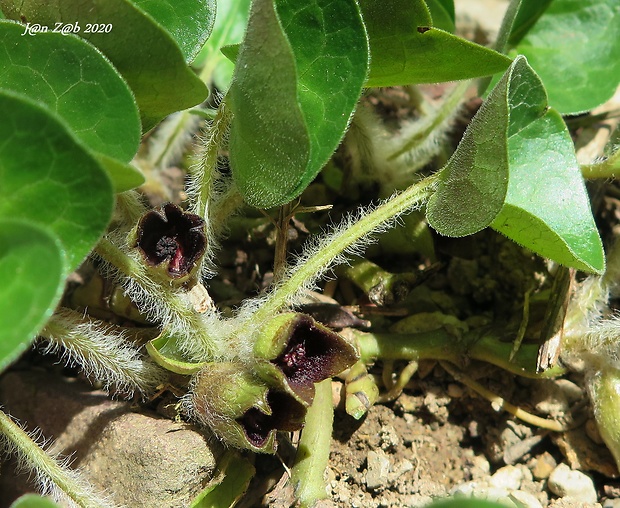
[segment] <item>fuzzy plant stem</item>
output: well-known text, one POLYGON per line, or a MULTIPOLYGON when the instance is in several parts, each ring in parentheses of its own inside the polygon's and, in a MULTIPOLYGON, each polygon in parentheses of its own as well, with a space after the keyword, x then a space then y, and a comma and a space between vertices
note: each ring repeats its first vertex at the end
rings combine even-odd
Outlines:
POLYGON ((16 454, 20 463, 24 464, 29 470, 33 471, 40 480, 41 484, 48 487, 51 481, 52 489, 57 488, 80 507, 86 508, 107 507, 111 505, 105 500, 99 501, 89 485, 83 479, 79 479, 76 472, 70 470, 48 454, 32 440, 30 436, 5 413, 0 410, 0 433, 6 442, 7 449, 16 454))
POLYGON ((620 175, 620 149, 619 149, 605 160, 595 163, 581 166, 581 172, 583 177, 587 179, 609 179, 607 178, 617 179, 620 175))
MULTIPOLYGON (((191 332, 192 336, 201 342, 201 350, 212 353, 217 350, 217 339, 212 337, 204 322, 186 297, 180 291, 174 291, 169 287, 157 283, 149 277, 144 266, 129 256, 107 238, 103 238, 95 248, 95 252, 105 261, 117 269, 120 273, 136 283, 153 302, 164 310, 161 314, 167 315, 168 322, 164 322, 163 326, 170 326, 174 332, 182 331, 191 332)), ((218 334, 214 329, 213 333, 218 334)))
POLYGON ((425 124, 423 129, 416 131, 414 136, 405 138, 399 147, 387 156, 387 160, 391 161, 408 152, 414 149, 430 136, 440 125, 453 116, 467 89, 470 83, 469 81, 461 81, 447 95, 439 107, 427 117, 423 120, 425 124))
POLYGON ((220 149, 224 145, 230 124, 232 120, 232 114, 227 106, 225 99, 223 99, 218 108, 214 119, 212 123, 204 146, 201 153, 199 160, 192 173, 195 180, 192 184, 190 189, 194 195, 192 197, 194 200, 193 211, 203 217, 209 217, 208 209, 209 203, 213 195, 213 185, 217 178, 216 174, 218 165, 219 153, 220 149))
POLYGON ((76 363, 81 366, 86 374, 103 383, 105 388, 114 387, 131 395, 136 390, 143 393, 153 389, 165 379, 164 372, 135 348, 124 334, 123 330, 103 322, 85 317, 81 314, 70 309, 60 308, 50 319, 40 334, 50 342, 49 350, 57 351, 71 363, 76 363))
POLYGON ((419 207, 426 202, 432 193, 432 188, 436 181, 436 174, 411 186, 401 193, 395 195, 381 204, 371 212, 361 216, 359 220, 354 221, 347 227, 338 229, 328 236, 311 250, 311 254, 301 260, 290 270, 284 279, 268 296, 264 298, 248 324, 265 322, 271 317, 293 302, 299 292, 315 281, 327 270, 339 261, 343 263, 342 254, 349 251, 373 233, 383 228, 402 214, 419 207))
POLYGON ((291 479, 294 486, 296 495, 302 508, 315 506, 317 501, 328 498, 324 476, 328 465, 334 414, 333 409, 331 379, 327 379, 315 385, 316 391, 313 403, 307 411, 305 423, 297 449, 297 454, 291 472, 291 479))
POLYGON ((487 362, 524 377, 537 378, 556 377, 564 372, 559 366, 539 374, 536 373, 537 344, 527 344, 522 346, 511 361, 512 344, 508 342, 501 342, 489 332, 481 336, 476 330, 459 338, 442 328, 433 331, 408 334, 382 333, 371 333, 354 330, 351 332, 358 345, 362 362, 369 363, 378 359, 415 361, 426 359, 450 361, 455 364, 462 364, 465 358, 487 362))

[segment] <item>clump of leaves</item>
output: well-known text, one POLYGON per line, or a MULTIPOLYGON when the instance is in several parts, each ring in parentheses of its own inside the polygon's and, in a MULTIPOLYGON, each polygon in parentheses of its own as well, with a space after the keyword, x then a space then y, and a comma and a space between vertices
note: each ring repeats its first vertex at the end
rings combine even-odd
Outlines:
MULTIPOLYGON (((0 124, 0 270, 8 282, 0 291, 1 366, 6 369, 39 335, 107 386, 148 394, 173 373, 185 375, 184 413, 232 447, 273 454, 277 446, 277 432, 303 429, 293 477, 301 503, 308 506, 325 495, 323 480, 332 422, 328 379, 349 368, 347 410, 359 419, 380 396, 365 368, 378 359, 416 361, 425 357, 460 364, 463 357, 484 360, 524 376, 555 375, 561 368, 536 373, 537 344, 525 344, 518 350, 499 340, 493 328, 454 333, 454 321, 445 316, 433 330, 385 335, 353 332, 344 337, 295 309, 304 294, 327 272, 404 217, 422 217, 440 235, 460 238, 490 227, 542 257, 598 277, 605 273, 605 256, 571 138, 562 115, 589 111, 609 98, 618 85, 620 54, 620 7, 612 0, 582 2, 576 10, 568 0, 542 3, 511 1, 494 50, 456 36, 452 1, 392 0, 257 0, 235 4, 210 1, 159 2, 92 0, 88 9, 72 0, 43 5, 39 2, 0 0, 5 18, 0 24, 0 105, 5 121, 0 124), (356 188, 397 175, 399 191, 377 204, 361 203, 359 210, 310 240, 295 262, 287 263, 285 233, 277 236, 273 284, 260 295, 247 298, 232 315, 222 313, 209 294, 209 281, 217 272, 216 251, 232 216, 251 208, 279 208, 278 230, 286 232, 296 201, 323 170, 325 183, 347 177, 356 188), (141 350, 125 339, 137 330, 119 327, 59 306, 66 278, 85 261, 95 260, 104 275, 117 283, 159 335, 141 350), (404 126, 394 142, 386 140, 379 120, 356 109, 367 89, 462 80, 437 108, 417 99, 423 117, 404 126), (492 85, 453 153, 445 153, 444 140, 469 79, 492 77, 492 85), (184 210, 172 202, 154 208, 135 189, 162 194, 162 170, 173 163, 182 165, 188 175, 184 210), (340 145, 351 154, 351 167, 341 166, 334 154, 340 145), (188 140, 203 129, 199 150, 188 140), (70 36, 52 31, 63 26, 73 27, 70 36), (428 171, 441 153, 448 160, 428 171)), ((78 483, 63 480, 69 474, 3 417, 2 432, 28 465, 48 478, 57 498, 67 496, 80 505, 99 502, 78 483)), ((600 321, 609 288, 601 282, 599 296, 588 304, 593 311, 575 325, 566 359, 572 359, 587 337, 611 337, 616 321, 600 321), (595 320, 605 332, 591 332, 595 320)), ((230 491, 226 503, 233 504, 247 486, 252 468, 234 453, 223 461, 222 470, 243 470, 242 481, 204 490, 194 504, 202 507, 230 491)), ((590 388, 604 438, 612 450, 620 449, 619 433, 606 405, 612 385, 593 375, 590 388)), ((605 175, 618 164, 615 152, 589 170, 589 176, 605 175)), ((616 350, 611 339, 598 340, 592 359, 616 350)), ((395 397, 415 370, 413 365, 390 392, 395 397)))

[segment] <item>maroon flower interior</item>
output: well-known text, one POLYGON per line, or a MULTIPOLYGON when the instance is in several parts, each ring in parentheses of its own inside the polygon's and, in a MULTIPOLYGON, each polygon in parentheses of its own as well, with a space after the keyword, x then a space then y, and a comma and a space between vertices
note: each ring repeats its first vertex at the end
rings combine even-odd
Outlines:
POLYGON ((272 411, 272 415, 267 415, 257 408, 253 407, 247 411, 242 417, 237 420, 239 424, 243 427, 247 438, 254 447, 261 448, 266 443, 272 431, 293 431, 298 430, 302 427, 306 411, 305 407, 288 394, 270 390, 267 395, 268 404, 272 411))
POLYGON ((355 354, 350 346, 336 333, 324 327, 319 327, 312 317, 300 314, 293 326, 289 341, 284 351, 273 362, 284 373, 291 388, 301 397, 308 402, 312 401, 314 394, 314 384, 335 375, 351 365, 356 361, 355 354))
POLYGON ((151 211, 144 215, 139 224, 138 231, 137 245, 143 253, 148 263, 154 266, 164 262, 168 262, 168 272, 171 277, 178 278, 185 275, 191 270, 206 248, 206 237, 204 229, 204 221, 200 216, 185 212, 176 205, 168 203, 159 211, 151 211))

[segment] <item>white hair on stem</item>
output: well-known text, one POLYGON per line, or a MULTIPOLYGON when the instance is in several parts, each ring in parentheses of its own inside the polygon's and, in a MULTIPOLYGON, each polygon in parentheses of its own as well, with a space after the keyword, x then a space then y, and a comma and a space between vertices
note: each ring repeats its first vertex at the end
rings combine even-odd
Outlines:
POLYGON ((39 429, 28 433, 21 424, 10 417, 0 410, 0 446, 5 454, 16 457, 18 471, 29 472, 40 493, 44 496, 50 496, 55 502, 65 507, 96 508, 112 508, 119 507, 108 496, 96 490, 84 477, 79 471, 70 468, 70 457, 62 456, 58 453, 50 451, 50 441, 43 438, 39 429))
POLYGON ((164 371, 147 357, 140 353, 130 342, 125 331, 107 323, 84 317, 73 310, 61 308, 52 317, 40 335, 49 341, 45 353, 54 352, 60 354, 62 360, 69 365, 79 365, 87 377, 101 382, 106 390, 114 389, 131 396, 136 391, 144 394, 163 382, 166 376, 164 371))
POLYGON ((348 256, 361 254, 367 246, 375 240, 377 235, 391 228, 397 221, 399 217, 416 209, 420 208, 434 182, 433 178, 428 178, 421 186, 415 186, 378 204, 359 208, 356 212, 346 215, 340 224, 332 227, 332 231, 313 238, 306 243, 301 254, 297 258, 287 269, 283 278, 277 285, 264 295, 245 301, 236 317, 236 332, 239 342, 245 344, 247 355, 251 354, 252 345, 251 334, 259 329, 274 314, 299 303, 300 296, 308 290, 314 288, 317 281, 336 265, 348 262, 348 256))

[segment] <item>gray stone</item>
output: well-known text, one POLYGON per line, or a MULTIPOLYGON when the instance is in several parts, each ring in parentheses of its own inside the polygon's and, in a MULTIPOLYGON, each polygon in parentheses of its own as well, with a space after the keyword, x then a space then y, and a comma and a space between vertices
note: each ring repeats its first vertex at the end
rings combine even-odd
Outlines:
POLYGON ((523 473, 517 466, 508 465, 499 469, 493 474, 489 480, 490 486, 500 489, 511 490, 519 490, 523 477, 523 473))
MULTIPOLYGON (((72 456, 71 466, 79 468, 84 477, 96 488, 105 492, 116 504, 134 507, 146 506, 171 507, 188 506, 192 499, 211 481, 221 449, 219 444, 207 441, 206 436, 189 425, 162 418, 154 413, 139 409, 134 403, 110 400, 104 392, 95 390, 81 382, 45 371, 27 371, 6 373, 0 381, 0 400, 6 412, 17 418, 29 429, 40 428, 42 436, 53 441, 52 451, 72 456)), ((3 501, 9 501, 25 492, 34 491, 24 475, 18 475, 3 467, 0 483, 3 501)))
POLYGON ((388 476, 390 472, 391 465, 389 457, 381 450, 368 452, 367 460, 366 485, 369 489, 375 490, 388 485, 388 476))
POLYGON ((596 503, 597 499, 596 491, 592 479, 580 471, 572 470, 567 464, 562 463, 555 468, 548 478, 548 487, 553 493, 562 498, 569 498, 572 500, 587 503, 596 503))

